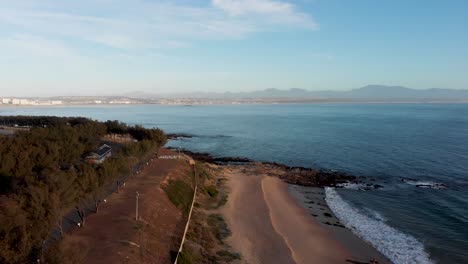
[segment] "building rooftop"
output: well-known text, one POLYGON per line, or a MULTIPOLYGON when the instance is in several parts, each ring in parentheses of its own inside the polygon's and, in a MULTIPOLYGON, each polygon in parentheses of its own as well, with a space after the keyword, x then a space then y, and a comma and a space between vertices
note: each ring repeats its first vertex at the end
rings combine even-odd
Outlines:
POLYGON ((96 153, 97 154, 101 157, 105 155, 106 154, 111 151, 111 147, 106 144, 105 144, 101 146, 96 153))

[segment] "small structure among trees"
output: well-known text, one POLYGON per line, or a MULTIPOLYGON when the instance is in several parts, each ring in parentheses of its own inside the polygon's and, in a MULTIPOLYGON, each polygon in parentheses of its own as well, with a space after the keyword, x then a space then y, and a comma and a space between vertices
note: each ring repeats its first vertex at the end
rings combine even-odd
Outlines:
POLYGON ((111 157, 112 153, 112 151, 111 147, 106 144, 103 144, 103 145, 99 147, 99 149, 95 152, 90 153, 86 158, 87 161, 91 164, 100 164, 104 162, 107 158, 111 157))

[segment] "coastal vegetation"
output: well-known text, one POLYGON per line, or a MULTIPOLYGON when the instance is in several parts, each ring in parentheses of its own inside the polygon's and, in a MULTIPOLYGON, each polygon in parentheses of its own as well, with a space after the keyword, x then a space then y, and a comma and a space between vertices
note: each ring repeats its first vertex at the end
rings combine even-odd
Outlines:
POLYGON ((164 188, 165 191, 168 197, 173 204, 184 212, 188 212, 190 208, 193 196, 193 190, 191 186, 183 180, 178 179, 176 180, 170 180, 168 184, 164 188))
MULTIPOLYGON (((224 240, 232 234, 223 217, 219 212, 219 207, 223 205, 227 200, 227 196, 223 179, 216 176, 216 167, 200 162, 195 162, 194 169, 195 179, 198 184, 198 189, 196 201, 183 250, 179 256, 179 263, 193 264, 194 263, 204 263, 208 264, 215 263, 229 263, 242 257, 239 254, 233 251, 224 240)), ((192 194, 187 191, 187 195, 192 194)))
POLYGON ((8 136, 0 136, 0 263, 30 263, 40 261, 50 263, 61 263, 60 259, 67 259, 70 264, 77 253, 71 249, 61 247, 52 234, 55 229, 59 234, 58 238, 64 237, 63 216, 74 212, 80 216, 80 226, 85 226, 86 205, 94 203, 96 213, 105 192, 110 185, 117 184, 132 172, 132 166, 147 153, 164 145, 166 141, 164 133, 158 129, 147 129, 140 126, 131 126, 115 121, 100 122, 80 117, 45 117, 13 116, 15 117, 0 117, 0 124, 4 126, 26 127, 29 128, 8 136), (85 160, 86 155, 97 150, 103 142, 103 137, 109 134, 126 135, 134 139, 127 144, 113 144, 112 157, 99 164, 91 164, 85 160))

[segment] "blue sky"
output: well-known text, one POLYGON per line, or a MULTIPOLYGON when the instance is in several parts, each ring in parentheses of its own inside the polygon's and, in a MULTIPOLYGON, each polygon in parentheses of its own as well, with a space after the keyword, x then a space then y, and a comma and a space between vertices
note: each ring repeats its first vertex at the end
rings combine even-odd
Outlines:
POLYGON ((445 88, 468 89, 468 1, 460 0, 437 1, 407 0, 378 1, 372 0, 194 0, 166 1, 144 0, 0 0, 0 96, 27 96, 116 94, 132 91, 145 91, 155 93, 194 91, 246 91, 270 88, 288 89, 293 87, 314 90, 344 90, 371 84, 403 85, 415 88, 441 87, 445 88))

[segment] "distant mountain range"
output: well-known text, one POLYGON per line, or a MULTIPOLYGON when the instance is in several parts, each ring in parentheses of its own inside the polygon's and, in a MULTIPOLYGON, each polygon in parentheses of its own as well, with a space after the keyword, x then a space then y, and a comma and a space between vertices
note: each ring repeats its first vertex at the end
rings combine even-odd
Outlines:
POLYGON ((427 89, 413 89, 401 86, 371 85, 346 91, 316 91, 294 88, 287 90, 283 90, 272 88, 259 91, 247 92, 226 92, 222 93, 206 92, 181 93, 163 94, 153 94, 142 92, 134 92, 123 95, 132 98, 171 98, 216 99, 282 99, 289 100, 293 99, 308 100, 350 101, 468 101, 468 90, 444 89, 437 88, 427 89))

